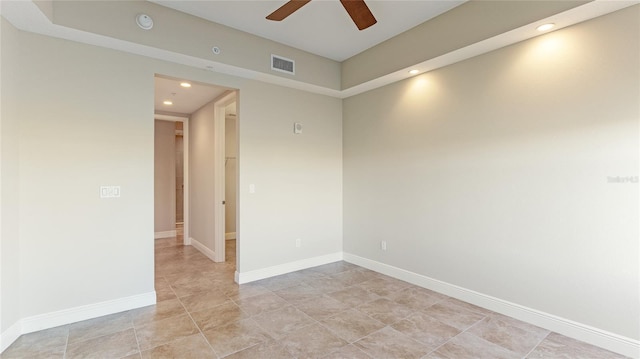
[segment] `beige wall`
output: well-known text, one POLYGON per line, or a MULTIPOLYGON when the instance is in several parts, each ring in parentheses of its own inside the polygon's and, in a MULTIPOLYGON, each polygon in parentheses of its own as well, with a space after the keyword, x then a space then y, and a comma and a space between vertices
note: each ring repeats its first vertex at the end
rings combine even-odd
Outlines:
POLYGON ((176 149, 175 122, 155 120, 154 143, 154 228, 155 232, 159 232, 175 230, 176 218, 176 149))
POLYGON ((214 100, 190 115, 189 128, 190 139, 189 137, 190 201, 189 217, 190 236, 214 252, 214 230, 215 216, 214 193, 214 138, 214 115, 215 109, 214 100))
POLYGON ((10 90, 20 82, 15 70, 19 63, 19 42, 16 36, 16 30, 0 17, 0 42, 2 46, 0 57, 0 70, 2 74, 0 80, 0 212, 0 333, 4 332, 20 319, 19 306, 20 298, 19 293, 20 253, 18 215, 17 207, 19 203, 18 158, 19 136, 15 135, 19 132, 19 125, 17 115, 15 92, 10 90))
POLYGON ((240 198, 239 206, 246 212, 238 230, 243 232, 241 262, 249 269, 258 269, 341 250, 341 100, 334 99, 92 46, 16 31, 3 20, 3 25, 11 31, 2 31, 2 141, 2 276, 2 329, 17 323, 17 318, 29 318, 119 299, 125 308, 129 297, 153 292, 154 255, 153 251, 154 75, 158 74, 239 89, 241 96, 240 111, 243 115, 239 141, 244 144, 246 164, 240 164, 240 177, 257 184, 258 196, 240 198), (297 119, 311 125, 307 141, 282 140, 297 119), (99 199, 100 185, 121 185, 122 195, 117 199, 99 199), (309 245, 302 250, 294 248, 293 235, 308 239, 309 245), (274 160, 273 153, 288 153, 287 146, 298 156, 293 163, 288 155, 274 160), (12 49, 10 72, 6 67, 4 51, 12 49), (286 217, 299 224, 295 226, 281 226, 286 217), (3 295, 10 289, 20 289, 15 297, 3 295), (288 188, 290 183, 305 184, 308 188, 288 188), (10 219, 17 223, 7 229, 4 225, 10 219), (271 226, 271 217, 278 218, 277 226, 271 226), (5 153, 5 146, 19 150, 5 153), (15 260, 5 262, 6 255, 15 260), (19 267, 19 271, 6 272, 19 267))
POLYGON ((342 252, 342 100, 307 93, 257 82, 252 82, 241 89, 239 97, 239 197, 239 266, 243 272, 250 271, 318 256, 342 252), (293 135, 293 122, 301 122, 304 127, 303 134, 293 135), (295 248, 295 238, 301 238, 301 248, 295 248), (249 193, 249 184, 255 184, 255 193, 249 193))
POLYGON ((638 184, 616 184, 607 182, 610 176, 639 176, 639 77, 640 51, 639 6, 627 9, 344 100, 344 251, 636 340, 640 338, 639 277, 638 184), (380 240, 387 240, 388 251, 380 251, 380 240))
POLYGON ((225 168, 225 198, 226 202, 225 209, 225 232, 230 234, 236 232, 236 204, 237 178, 236 174, 237 168, 237 142, 236 138, 237 134, 236 125, 236 117, 226 117, 225 129, 226 133, 225 138, 225 157, 227 157, 225 168))

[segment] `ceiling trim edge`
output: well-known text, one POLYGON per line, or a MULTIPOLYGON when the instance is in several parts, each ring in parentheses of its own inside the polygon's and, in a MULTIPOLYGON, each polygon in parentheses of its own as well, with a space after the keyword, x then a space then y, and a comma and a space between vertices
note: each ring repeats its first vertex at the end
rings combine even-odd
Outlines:
POLYGON ((446 66, 543 34, 536 31, 535 26, 552 21, 558 25, 557 30, 640 3, 640 0, 619 1, 615 0, 595 0, 591 2, 479 42, 420 63, 343 90, 337 90, 226 64, 109 37, 53 24, 33 1, 0 1, 0 14, 14 26, 20 30, 125 52, 242 78, 249 79, 342 99, 357 95, 414 76, 408 74, 409 69, 418 69, 422 74, 446 66))

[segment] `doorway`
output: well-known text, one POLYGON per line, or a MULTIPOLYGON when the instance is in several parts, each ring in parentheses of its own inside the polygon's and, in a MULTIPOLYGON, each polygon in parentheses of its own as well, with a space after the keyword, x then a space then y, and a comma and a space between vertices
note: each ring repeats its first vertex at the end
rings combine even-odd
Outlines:
MULTIPOLYGON (((229 137, 230 146, 225 145, 227 138, 226 118, 235 116, 237 91, 208 84, 156 75, 155 80, 155 117, 159 124, 170 120, 173 133, 170 152, 174 162, 161 164, 156 157, 156 169, 163 167, 172 168, 171 186, 172 196, 165 196, 172 202, 160 203, 156 196, 155 217, 164 212, 170 212, 173 217, 172 230, 160 234, 182 240, 182 245, 190 245, 215 262, 225 262, 226 246, 225 239, 233 240, 237 238, 236 224, 237 218, 236 194, 234 190, 237 182, 237 155, 236 120, 229 129, 233 137, 229 137), (226 200, 232 202, 233 212, 225 221, 226 200), (227 199, 227 181, 231 191, 227 199), (225 179, 227 174, 231 175, 230 180, 225 179), (228 165, 230 170, 224 170, 228 165)), ((229 257, 233 259, 234 266, 236 255, 235 246, 229 246, 229 257)))

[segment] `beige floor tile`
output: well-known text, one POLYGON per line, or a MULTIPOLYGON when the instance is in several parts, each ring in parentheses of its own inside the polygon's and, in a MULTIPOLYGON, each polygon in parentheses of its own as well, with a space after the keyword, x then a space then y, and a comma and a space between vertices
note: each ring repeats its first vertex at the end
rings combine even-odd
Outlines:
POLYGON ((154 285, 156 293, 157 299, 158 301, 177 298, 171 287, 169 283, 164 276, 156 276, 154 285))
POLYGON ((392 325, 393 328, 402 333, 426 345, 429 349, 434 349, 443 344, 454 336, 458 335, 461 331, 423 313, 414 313, 406 318, 392 325))
POLYGON ((289 305, 289 303, 277 295, 271 292, 237 300, 236 299, 236 303, 240 308, 241 310, 251 316, 261 314, 259 313, 267 312, 279 309, 289 305))
POLYGON ((520 325, 513 325, 508 322, 492 316, 488 316, 466 332, 472 334, 498 345, 522 356, 526 355, 548 335, 549 331, 532 326, 529 328, 525 329, 520 325))
POLYGON ((216 289, 214 289, 187 296, 181 297, 180 301, 184 306, 188 312, 193 312, 211 308, 219 305, 224 304, 230 300, 227 296, 216 289))
POLYGON ((180 316, 170 318, 163 320, 150 323, 136 328, 136 332, 140 348, 142 351, 150 349, 170 342, 179 339, 195 334, 200 332, 189 316, 185 314, 180 316))
POLYGON ((325 274, 333 274, 343 272, 352 269, 358 268, 358 266, 342 261, 338 261, 340 262, 336 262, 311 268, 311 270, 325 274))
POLYGON ((421 356, 425 359, 504 358, 551 359, 562 358, 617 359, 623 357, 599 348, 558 335, 537 327, 345 262, 339 262, 295 272, 254 283, 238 285, 234 282, 236 241, 227 241, 227 263, 214 263, 192 247, 182 247, 181 237, 156 241, 155 287, 158 301, 157 305, 22 336, 0 355, 1 359, 28 358, 62 359, 67 351, 67 357, 112 358, 139 359, 143 357, 178 358, 296 358, 409 358, 421 356))
POLYGON ((272 291, 275 291, 289 287, 301 284, 304 276, 301 274, 297 274, 294 272, 275 277, 265 279, 258 281, 255 283, 264 287, 272 291))
POLYGON ((299 310, 291 306, 289 306, 275 311, 263 313, 253 318, 273 339, 278 339, 285 335, 290 333, 295 330, 298 330, 311 324, 315 321, 299 310))
POLYGON ((338 336, 351 343, 360 339, 374 332, 383 328, 385 324, 373 319, 365 314, 355 309, 351 309, 324 320, 320 323, 329 329, 338 336))
POLYGON ((380 278, 375 278, 365 282, 358 284, 361 288, 369 291, 382 297, 387 297, 391 296, 400 291, 410 286, 410 284, 399 280, 388 277, 384 277, 380 278))
POLYGON ((254 296, 271 292, 271 291, 257 284, 251 283, 239 285, 233 282, 233 276, 229 277, 231 278, 226 278, 221 281, 227 285, 223 289, 223 293, 231 299, 234 300, 248 298, 254 296))
POLYGON ((126 329, 133 328, 133 323, 130 312, 121 312, 97 318, 74 323, 69 325, 69 336, 68 343, 73 343, 114 333, 121 332, 126 329))
POLYGON ((194 334, 151 349, 143 352, 141 354, 142 359, 177 359, 175 358, 202 359, 217 358, 216 352, 215 353, 201 334, 194 334))
POLYGON ((339 282, 345 286, 351 286, 357 284, 376 278, 377 277, 366 271, 359 270, 358 268, 353 269, 334 274, 329 277, 339 282))
POLYGON ((428 315, 437 319, 446 324, 461 330, 465 330, 481 320, 485 317, 484 315, 470 311, 464 308, 448 302, 442 302, 429 307, 422 311, 428 315))
POLYGON ((315 324, 305 327, 303 331, 297 331, 290 334, 279 341, 286 349, 290 353, 297 358, 320 358, 348 344, 347 342, 341 339, 319 324, 315 324))
POLYGON ((7 359, 42 356, 48 353, 53 357, 64 353, 69 333, 69 326, 62 326, 22 335, 8 348, 0 355, 2 359, 7 359))
POLYGON ((444 302, 450 303, 476 313, 487 316, 488 315, 494 314, 495 313, 487 309, 483 308, 477 306, 448 296, 444 302))
POLYGON ((167 300, 159 302, 155 305, 144 307, 130 311, 130 313, 134 326, 138 327, 152 322, 162 320, 173 317, 186 314, 186 312, 180 301, 176 297, 176 299, 167 300))
POLYGON ((364 313, 381 322, 388 325, 399 321, 405 318, 413 312, 410 308, 394 302, 386 298, 383 298, 364 304, 356 308, 364 313))
POLYGON ((376 300, 381 298, 381 297, 362 288, 357 286, 353 286, 345 289, 334 292, 328 293, 327 295, 335 299, 348 305, 353 307, 376 300))
POLYGON ((401 304, 415 310, 423 310, 446 299, 447 297, 441 294, 433 292, 432 291, 415 286, 410 286, 401 291, 391 295, 389 298, 397 303, 401 304))
POLYGON ((326 356, 322 357, 322 359, 371 359, 371 357, 361 350, 354 345, 350 344, 342 347, 338 349, 330 354, 326 356))
POLYGON ((295 307, 316 320, 323 320, 351 308, 351 306, 325 295, 300 303, 295 307))
POLYGON ((274 341, 272 342, 265 342, 235 353, 223 358, 228 359, 296 359, 279 343, 274 341))
POLYGON ((429 348, 426 346, 389 327, 386 327, 354 343, 354 345, 361 349, 370 356, 374 358, 400 358, 404 359, 421 358, 429 352, 429 348))
POLYGON ((305 283, 319 290, 324 293, 329 293, 339 291, 344 289, 347 287, 342 283, 337 281, 329 277, 323 277, 321 278, 317 278, 309 281, 305 281, 305 283))
POLYGON ((521 358, 521 356, 488 341, 465 332, 455 337, 431 354, 431 358, 462 359, 492 358, 493 359, 512 359, 521 358))
POLYGON ((246 319, 237 322, 207 330, 203 333, 211 346, 220 357, 226 356, 272 339, 253 319, 246 319))
POLYGON ((527 357, 527 359, 568 359, 581 358, 588 359, 622 359, 626 357, 611 352, 561 335, 556 333, 550 333, 527 357))
POLYGON ((299 285, 282 289, 274 292, 279 296, 291 304, 295 304, 319 297, 323 293, 318 289, 313 287, 304 283, 299 285))
POLYGON ((136 340, 136 335, 133 328, 131 328, 123 331, 83 341, 74 342, 69 344, 66 353, 65 358, 69 359, 82 358, 119 358, 137 353, 138 351, 138 344, 136 340))
POLYGON ((190 313, 195 322, 202 331, 205 331, 215 327, 232 323, 243 319, 247 319, 249 315, 245 313, 233 302, 227 302, 221 305, 200 311, 190 313))
POLYGON ((216 288, 215 287, 210 280, 201 277, 193 280, 182 280, 176 283, 171 285, 171 287, 178 297, 181 298, 185 296, 193 295, 198 293, 205 292, 216 288))

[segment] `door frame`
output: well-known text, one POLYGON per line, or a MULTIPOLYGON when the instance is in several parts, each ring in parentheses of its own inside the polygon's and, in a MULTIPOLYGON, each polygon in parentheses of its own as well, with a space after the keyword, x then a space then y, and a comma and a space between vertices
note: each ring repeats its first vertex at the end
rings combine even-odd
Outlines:
POLYGON ((187 117, 167 115, 158 114, 154 114, 154 119, 159 120, 177 122, 183 122, 183 186, 184 184, 183 193, 183 245, 191 245, 191 242, 189 232, 189 158, 189 118, 187 117))
POLYGON ((214 101, 214 262, 225 262, 226 255, 225 244, 225 187, 225 155, 226 157, 225 139, 226 135, 225 124, 226 119, 225 115, 227 106, 237 100, 237 91, 227 91, 226 93, 214 101))

